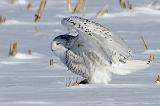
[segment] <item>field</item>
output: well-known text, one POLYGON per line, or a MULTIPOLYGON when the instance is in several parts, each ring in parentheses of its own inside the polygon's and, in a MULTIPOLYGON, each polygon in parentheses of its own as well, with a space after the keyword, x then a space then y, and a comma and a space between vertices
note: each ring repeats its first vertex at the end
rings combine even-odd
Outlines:
MULTIPOLYGON (((34 23, 34 17, 40 4, 40 0, 21 0, 13 5, 8 0, 0 0, 0 15, 7 17, 7 22, 0 24, 0 106, 160 106, 160 86, 155 82, 156 78, 160 71, 160 10, 149 8, 147 5, 153 0, 130 0, 131 3, 137 6, 132 10, 122 10, 119 5, 118 0, 87 0, 86 4, 85 13, 78 15, 95 21, 109 28, 113 32, 123 38, 132 50, 135 58, 143 60, 148 60, 149 54, 151 53, 155 54, 155 60, 148 69, 125 76, 113 75, 111 83, 106 85, 95 84, 83 85, 68 87, 65 86, 65 79, 67 72, 67 67, 61 63, 57 57, 51 52, 50 45, 52 40, 58 35, 66 33, 67 31, 61 24, 60 22, 62 18, 78 14, 73 14, 66 11, 66 0, 48 0, 42 17, 39 23, 34 23), (18 46, 18 54, 14 57, 8 57, 9 53, 9 46, 11 42, 17 42, 18 46), (107 3, 109 13, 102 17, 95 18, 96 12, 106 5, 107 3), (146 51, 140 36, 143 36, 147 44, 149 49, 146 51), (29 1, 32 5, 31 9, 27 10, 27 5, 29 1), (54 63, 51 67, 49 64, 49 59, 53 59, 54 63), (27 52, 30 48, 32 51, 32 55, 28 55, 27 52)), ((73 4, 76 5, 76 0, 73 0, 73 4)))

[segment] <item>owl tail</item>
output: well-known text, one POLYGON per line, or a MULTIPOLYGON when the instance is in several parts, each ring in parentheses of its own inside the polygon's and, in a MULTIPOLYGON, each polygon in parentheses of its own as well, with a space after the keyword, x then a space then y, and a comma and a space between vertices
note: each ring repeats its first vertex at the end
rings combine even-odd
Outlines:
POLYGON ((112 73, 120 75, 126 75, 130 74, 134 72, 138 72, 143 70, 149 67, 150 66, 146 61, 138 60, 130 60, 125 63, 114 64, 111 71, 112 73))

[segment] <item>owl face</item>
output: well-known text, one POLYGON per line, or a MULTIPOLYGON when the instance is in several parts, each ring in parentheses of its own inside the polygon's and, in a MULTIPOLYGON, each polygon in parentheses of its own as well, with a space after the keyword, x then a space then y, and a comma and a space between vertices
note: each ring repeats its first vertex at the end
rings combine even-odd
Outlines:
POLYGON ((66 53, 67 47, 66 49, 64 45, 66 44, 66 40, 64 39, 54 39, 51 44, 51 49, 53 53, 57 56, 62 56, 60 55, 64 54, 65 51, 66 53))
POLYGON ((52 41, 51 45, 51 49, 53 52, 57 50, 65 48, 64 44, 65 45, 66 44, 64 40, 60 41, 52 41))
POLYGON ((74 40, 75 36, 67 35, 69 34, 63 34, 65 35, 60 35, 55 38, 54 39, 51 44, 51 50, 57 55, 58 55, 67 51, 70 47, 70 43, 74 40))

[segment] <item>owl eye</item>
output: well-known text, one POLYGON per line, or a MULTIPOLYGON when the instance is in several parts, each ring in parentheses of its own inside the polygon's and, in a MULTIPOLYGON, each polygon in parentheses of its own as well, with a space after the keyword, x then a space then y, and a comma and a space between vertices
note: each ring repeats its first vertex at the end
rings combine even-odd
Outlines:
POLYGON ((56 45, 59 45, 61 43, 56 43, 56 45))

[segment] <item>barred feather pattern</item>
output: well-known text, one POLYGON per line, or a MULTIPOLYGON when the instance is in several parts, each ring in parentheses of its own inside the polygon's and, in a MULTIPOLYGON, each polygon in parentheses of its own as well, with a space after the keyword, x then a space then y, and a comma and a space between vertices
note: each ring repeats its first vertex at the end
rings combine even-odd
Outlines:
MULTIPOLYGON (((88 79, 89 77, 90 72, 87 70, 87 64, 85 64, 86 62, 83 58, 78 55, 75 55, 72 51, 68 50, 66 52, 65 61, 66 59, 66 64, 69 70, 72 72, 85 78, 88 79)), ((85 59, 88 61, 90 60, 85 59)))
MULTIPOLYGON (((97 64, 102 65, 104 64, 99 57, 100 56, 98 56, 93 52, 78 54, 76 54, 69 50, 66 51, 65 60, 66 64, 69 70, 74 73, 83 77, 87 79, 89 79, 91 73, 97 69, 93 68, 97 66, 97 64)), ((101 71, 100 69, 99 71, 101 71)))

